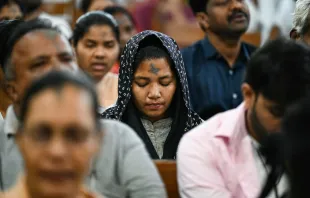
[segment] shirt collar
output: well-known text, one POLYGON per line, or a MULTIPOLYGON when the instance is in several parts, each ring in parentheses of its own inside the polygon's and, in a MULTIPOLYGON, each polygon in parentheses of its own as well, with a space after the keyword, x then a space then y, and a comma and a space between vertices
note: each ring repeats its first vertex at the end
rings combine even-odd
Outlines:
POLYGON ((246 117, 245 119, 246 111, 245 106, 244 102, 241 104, 236 108, 223 113, 223 116, 219 119, 221 119, 221 126, 215 136, 227 138, 229 141, 236 142, 237 144, 248 134, 246 126, 246 117))
MULTIPOLYGON (((216 50, 216 49, 210 42, 208 38, 206 36, 202 41, 202 43, 203 53, 206 59, 208 59, 212 57, 218 57, 222 55, 216 50)), ((239 56, 243 54, 243 55, 248 61, 250 58, 250 54, 249 50, 244 42, 242 42, 241 45, 241 52, 239 56)))
POLYGON ((4 123, 4 133, 7 135, 12 135, 16 134, 16 133, 18 129, 19 122, 16 115, 14 111, 14 109, 12 105, 10 105, 7 110, 7 112, 4 123))

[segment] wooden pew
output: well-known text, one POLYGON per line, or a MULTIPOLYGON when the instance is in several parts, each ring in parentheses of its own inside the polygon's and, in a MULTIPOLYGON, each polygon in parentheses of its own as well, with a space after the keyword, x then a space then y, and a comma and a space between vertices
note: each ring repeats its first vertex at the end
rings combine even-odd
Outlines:
POLYGON ((168 195, 169 198, 180 198, 180 196, 178 190, 177 177, 176 162, 171 160, 156 160, 154 161, 161 176, 163 181, 165 184, 168 195))

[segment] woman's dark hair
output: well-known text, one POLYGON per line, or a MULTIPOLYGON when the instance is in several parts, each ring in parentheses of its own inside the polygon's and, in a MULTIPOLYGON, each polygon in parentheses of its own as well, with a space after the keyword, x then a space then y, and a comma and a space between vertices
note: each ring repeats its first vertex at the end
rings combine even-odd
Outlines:
POLYGON ((81 0, 80 6, 80 10, 81 9, 83 13, 86 13, 88 10, 90 6, 93 1, 94 0, 81 0))
POLYGON ((7 47, 8 41, 8 40, 10 36, 14 30, 19 24, 23 22, 22 20, 5 20, 0 22, 0 63, 1 67, 3 70, 4 72, 4 64, 5 54, 8 49, 7 47))
POLYGON ((106 25, 110 26, 114 34, 117 41, 120 42, 120 33, 118 25, 116 21, 113 16, 105 12, 101 11, 93 11, 85 14, 80 17, 77 21, 75 27, 73 31, 73 35, 71 39, 71 41, 76 48, 77 45, 79 40, 83 38, 90 28, 91 27, 95 25, 106 25))
POLYGON ((133 66, 133 70, 135 71, 140 64, 144 61, 146 60, 150 60, 164 58, 168 61, 168 63, 171 67, 171 68, 174 72, 175 67, 174 66, 173 67, 174 63, 165 47, 162 45, 157 37, 150 36, 146 38, 139 44, 139 48, 137 53, 135 57, 135 60, 133 66))
POLYGON ((123 7, 119 6, 108 6, 110 7, 106 7, 103 11, 108 13, 114 16, 116 14, 122 14, 126 15, 134 26, 136 26, 136 22, 133 17, 131 13, 128 10, 123 7))
POLYGON ((267 164, 271 166, 271 171, 267 181, 259 198, 264 198, 275 188, 277 180, 279 177, 279 169, 285 172, 288 177, 289 187, 287 190, 288 192, 285 198, 309 198, 310 190, 308 183, 308 179, 310 176, 310 146, 309 142, 310 138, 310 124, 309 120, 310 114, 310 97, 307 96, 290 106, 283 117, 281 127, 281 133, 270 136, 267 141, 268 142, 262 149, 263 153, 267 160, 267 164))
POLYGON ((21 126, 22 126, 29 110, 30 104, 34 97, 47 89, 51 89, 56 91, 61 92, 63 88, 67 85, 71 85, 76 87, 88 93, 92 101, 91 106, 92 112, 96 121, 96 126, 99 132, 101 130, 100 117, 97 112, 99 105, 95 88, 94 84, 90 78, 86 74, 82 73, 76 73, 60 71, 52 71, 38 79, 33 82, 26 92, 21 106, 20 119, 21 126))

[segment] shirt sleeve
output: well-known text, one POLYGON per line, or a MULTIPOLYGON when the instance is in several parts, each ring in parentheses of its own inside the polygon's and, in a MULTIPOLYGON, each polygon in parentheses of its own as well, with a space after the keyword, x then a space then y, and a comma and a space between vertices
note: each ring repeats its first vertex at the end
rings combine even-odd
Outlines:
POLYGON ((136 134, 133 130, 128 127, 125 127, 129 129, 124 134, 123 140, 127 140, 125 141, 123 149, 124 157, 122 167, 123 172, 121 177, 122 183, 126 185, 127 190, 129 197, 134 198, 165 198, 167 197, 165 188, 160 176, 155 165, 147 152, 143 142, 136 134))
POLYGON ((212 144, 208 143, 208 141, 201 141, 201 139, 196 137, 192 137, 189 131, 189 133, 185 135, 181 141, 178 149, 177 158, 178 177, 179 191, 182 198, 231 198, 232 196, 228 190, 225 186, 222 176, 217 168, 215 161, 214 152, 216 152, 214 148, 212 149, 212 144), (211 152, 213 149, 213 153, 211 152))

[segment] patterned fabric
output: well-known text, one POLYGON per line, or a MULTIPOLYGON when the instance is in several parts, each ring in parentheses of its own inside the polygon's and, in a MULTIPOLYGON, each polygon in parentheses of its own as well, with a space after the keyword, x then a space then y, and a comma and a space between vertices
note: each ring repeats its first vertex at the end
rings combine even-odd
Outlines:
POLYGON ((142 123, 158 155, 160 159, 162 159, 164 151, 164 145, 168 136, 169 132, 170 132, 173 120, 170 118, 163 119, 155 122, 153 123, 148 120, 144 119, 141 118, 142 123))
POLYGON ((186 74, 182 57, 181 53, 176 43, 173 39, 166 35, 155 31, 147 30, 132 37, 127 43, 121 56, 120 63, 118 93, 118 99, 115 106, 108 109, 102 114, 102 118, 106 118, 110 119, 121 120, 123 114, 131 98, 132 93, 133 69, 134 60, 137 53, 139 47, 139 43, 147 37, 152 36, 156 36, 160 40, 162 44, 167 50, 170 56, 174 63, 175 68, 177 72, 179 83, 181 87, 182 94, 185 106, 187 109, 187 117, 186 126, 183 132, 186 132, 198 125, 202 122, 201 118, 194 112, 190 109, 188 84, 186 74))

